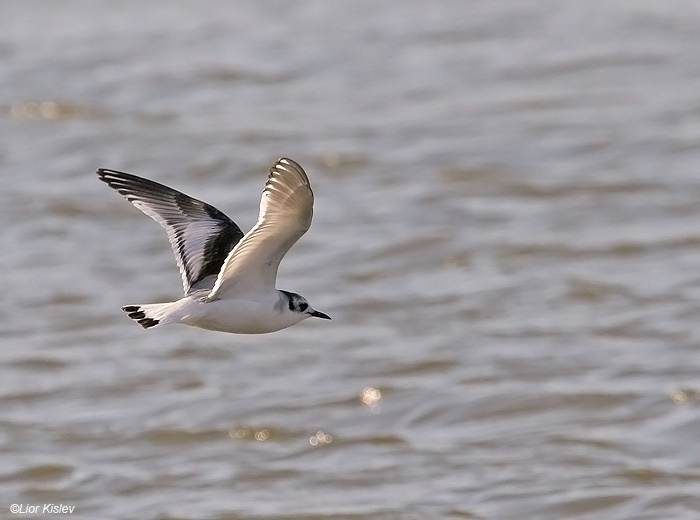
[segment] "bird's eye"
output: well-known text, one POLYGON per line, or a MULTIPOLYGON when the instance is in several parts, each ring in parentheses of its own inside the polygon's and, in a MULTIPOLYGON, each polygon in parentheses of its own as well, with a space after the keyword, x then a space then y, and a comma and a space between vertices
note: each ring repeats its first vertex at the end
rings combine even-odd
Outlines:
POLYGON ((304 312, 308 308, 308 304, 304 302, 303 302, 299 304, 299 307, 300 311, 304 312))

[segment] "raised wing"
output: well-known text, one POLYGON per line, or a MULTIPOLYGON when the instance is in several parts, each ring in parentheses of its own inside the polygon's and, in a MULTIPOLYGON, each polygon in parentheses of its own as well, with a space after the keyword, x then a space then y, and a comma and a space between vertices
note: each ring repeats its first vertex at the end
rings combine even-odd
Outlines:
POLYGON ((258 220, 256 224, 230 252, 211 292, 208 298, 215 299, 229 291, 235 291, 236 294, 269 290, 274 290, 278 268, 283 257, 292 246, 310 228, 313 212, 313 195, 307 176, 300 165, 288 158, 281 158, 270 168, 268 178, 262 195, 258 220))
POLYGON ((211 288, 228 254, 241 239, 243 234, 239 227, 222 212, 210 205, 156 182, 127 173, 106 169, 100 169, 96 171, 100 179, 124 196, 136 207, 160 224, 166 230, 180 270, 185 294, 197 289, 211 288))

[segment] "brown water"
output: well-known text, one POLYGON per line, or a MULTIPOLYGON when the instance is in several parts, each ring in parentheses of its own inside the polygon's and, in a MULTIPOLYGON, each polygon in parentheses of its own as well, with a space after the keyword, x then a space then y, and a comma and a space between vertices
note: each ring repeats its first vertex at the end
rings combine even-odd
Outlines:
POLYGON ((376 2, 64 2, 4 0, 0 5, 0 262, 3 283, 0 332, 0 518, 164 519, 696 519, 700 514, 700 16, 697 2, 679 0, 376 2), (97 180, 94 169, 109 166, 150 177, 214 204, 247 229, 253 224, 268 164, 286 154, 305 165, 316 193, 315 224, 284 261, 278 286, 301 293, 334 321, 310 321, 269 336, 237 336, 176 327, 143 331, 118 311, 122 304, 177 298, 180 279, 163 231, 97 180), (73 514, 11 514, 11 504, 76 506, 73 514))

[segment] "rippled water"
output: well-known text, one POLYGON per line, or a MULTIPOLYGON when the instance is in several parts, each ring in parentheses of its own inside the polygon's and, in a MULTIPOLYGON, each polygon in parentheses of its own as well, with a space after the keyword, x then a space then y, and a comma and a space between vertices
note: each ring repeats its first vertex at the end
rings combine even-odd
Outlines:
POLYGON ((601 519, 694 519, 700 514, 700 324, 700 13, 695 2, 678 0, 403 2, 33 2, 5 0, 0 6, 0 240, 3 283, 0 332, 0 518, 44 518, 64 515, 10 514, 10 505, 75 505, 71 518, 154 519, 601 519), (95 178, 97 166, 133 171, 209 201, 247 229, 253 224, 268 165, 285 154, 305 165, 316 193, 315 224, 282 264, 279 287, 301 293, 334 321, 310 321, 269 336, 237 336, 176 327, 143 331, 118 311, 121 304, 177 298, 180 279, 163 231, 95 178))

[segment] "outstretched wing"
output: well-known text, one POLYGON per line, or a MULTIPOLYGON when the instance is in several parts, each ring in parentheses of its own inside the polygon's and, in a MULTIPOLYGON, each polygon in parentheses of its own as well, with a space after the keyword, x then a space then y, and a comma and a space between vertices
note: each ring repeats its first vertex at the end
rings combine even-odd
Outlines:
POLYGON ((197 289, 211 288, 228 254, 241 239, 243 234, 239 227, 222 212, 210 205, 156 182, 127 173, 106 169, 98 169, 97 174, 101 180, 127 198, 132 204, 161 225, 166 231, 180 269, 185 295, 197 289))
POLYGON ((229 291, 235 291, 236 293, 257 292, 274 289, 279 265, 283 257, 292 246, 310 228, 313 212, 313 195, 307 176, 300 165, 288 158, 281 158, 270 168, 268 178, 261 199, 258 221, 229 254, 208 298, 214 299, 229 291))

